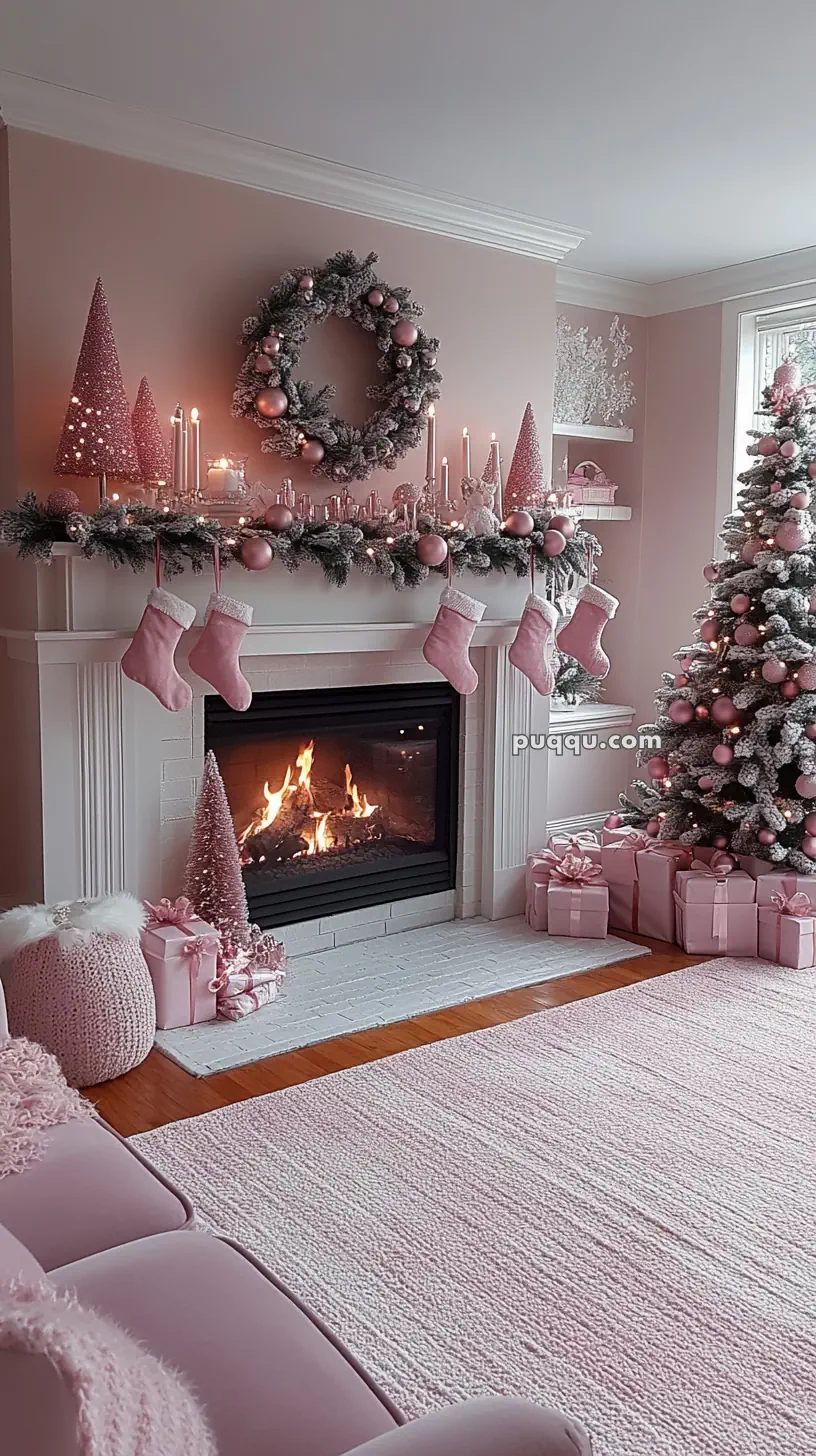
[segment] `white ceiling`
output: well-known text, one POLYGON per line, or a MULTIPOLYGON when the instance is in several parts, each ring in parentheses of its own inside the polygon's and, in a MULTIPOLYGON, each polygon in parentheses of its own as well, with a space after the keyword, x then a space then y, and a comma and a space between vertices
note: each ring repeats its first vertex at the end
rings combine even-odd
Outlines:
POLYGON ((776 18, 765 0, 418 0, 83 0, 4 0, 0 17, 0 62, 4 69, 416 184, 587 229, 592 234, 567 261, 577 268, 650 283, 813 245, 816 241, 816 198, 812 160, 816 143, 816 6, 812 0, 790 0, 776 18))

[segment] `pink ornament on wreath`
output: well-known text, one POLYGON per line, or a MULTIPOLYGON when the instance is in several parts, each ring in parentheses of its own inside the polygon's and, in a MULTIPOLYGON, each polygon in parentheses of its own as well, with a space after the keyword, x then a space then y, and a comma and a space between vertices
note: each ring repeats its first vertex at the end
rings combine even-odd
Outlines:
POLYGON ((384 300, 383 307, 385 312, 391 314, 398 313, 400 307, 399 300, 393 296, 389 296, 384 300))
POLYGON ((253 571, 262 570, 269 566, 273 558, 273 553, 270 543, 261 537, 250 537, 243 541, 239 549, 240 558, 246 568, 253 571))
POLYGON ((798 683, 800 688, 805 691, 816 691, 816 662, 809 661, 802 664, 798 670, 797 677, 798 683))
POLYGON ((816 798, 816 777, 808 774, 800 774, 795 781, 795 792, 802 798, 809 799, 816 798))
POLYGON ((759 640, 761 635, 757 627, 751 623, 741 623, 737 625, 734 634, 734 640, 737 645, 744 646, 755 645, 759 640))
POLYGON ((809 723, 805 729, 805 737, 810 739, 812 744, 816 738, 816 723, 809 723))
POLYGON ((766 826, 759 830, 758 837, 759 842, 765 846, 769 846, 775 843, 777 839, 777 833, 766 826))
POLYGON ((410 319, 400 319, 391 330, 391 337, 395 344, 402 348, 408 348, 416 344, 418 337, 418 329, 410 319))
POLYGON ((778 493, 781 489, 781 480, 775 480, 771 482, 770 489, 771 493, 778 493))
POLYGON ((261 348, 264 354, 271 356, 277 356, 281 348, 281 339, 275 334, 269 334, 261 341, 261 348))
POLYGON ((417 556, 421 563, 429 567, 436 567, 444 563, 448 555, 448 546, 443 537, 433 533, 419 535, 416 548, 417 556))
POLYGON ((505 532, 510 535, 520 538, 528 537, 532 532, 535 524, 533 516, 529 512, 522 510, 515 510, 510 512, 503 524, 505 532))
POLYGON ((717 744, 713 750, 712 755, 713 760, 719 767, 727 767, 732 763, 734 756, 733 748, 726 744, 717 744))
POLYGON ((548 530, 544 532, 543 541, 543 549, 546 556, 553 557, 559 555, 565 550, 567 542, 565 538, 561 532, 556 530, 548 530))
POLYGON ((325 449, 323 445, 319 440, 313 439, 307 439, 301 445, 300 450, 301 458, 307 463, 313 465, 319 464, 323 459, 325 455, 325 449))
POLYGON ((77 493, 68 488, 58 488, 50 493, 45 503, 45 510, 49 516, 59 519, 64 519, 71 514, 80 510, 80 501, 77 493))
POLYGON ((557 514, 550 519, 547 526, 551 529, 559 531, 568 540, 572 539, 575 535, 576 525, 571 517, 561 514, 557 514))
POLYGON ((275 366, 272 361, 264 352, 256 356, 254 365, 256 372, 263 373, 268 373, 272 371, 275 366))
POLYGON ((710 715, 708 707, 704 704, 698 704, 695 708, 694 712, 695 714, 695 718, 699 721, 707 721, 710 715))
POLYGON ((750 598, 744 593, 737 593, 731 600, 730 605, 731 609, 736 615, 740 615, 746 612, 750 607, 750 598))
POLYGON ((694 707, 685 699, 677 699, 670 704, 668 711, 668 715, 674 723, 679 726, 683 726, 691 722, 694 716, 694 707))
POLYGON ((757 452, 763 456, 771 456, 779 453, 779 439, 774 435, 766 435, 759 439, 757 446, 757 452))
POLYGON ((281 503, 275 503, 265 511, 264 520, 269 527, 277 531, 286 531, 292 526, 294 517, 290 508, 281 503))
POLYGON ((783 682, 787 676, 788 668, 786 663, 776 658, 770 658, 764 662, 761 670, 761 674, 764 680, 771 684, 778 684, 783 682))
POLYGON ((310 275, 306 274, 306 275, 301 276, 298 282, 298 287, 301 292, 307 293, 313 290, 314 286, 314 278, 310 275))
POLYGON ((685 655, 679 659, 679 664, 683 671, 688 671, 692 665, 694 660, 690 655, 685 655))
POLYGON ((816 478, 816 461, 809 463, 807 469, 807 473, 810 478, 816 478))
POLYGON ((255 397, 255 406, 259 414, 267 418, 279 418, 285 414, 289 405, 288 397, 280 387, 272 387, 261 390, 255 397))

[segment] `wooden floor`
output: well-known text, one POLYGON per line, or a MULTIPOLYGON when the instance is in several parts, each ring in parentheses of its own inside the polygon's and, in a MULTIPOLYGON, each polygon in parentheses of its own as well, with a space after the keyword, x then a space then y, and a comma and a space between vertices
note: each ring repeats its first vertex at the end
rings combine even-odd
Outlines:
POLYGON ((122 1134, 130 1135, 415 1047, 480 1029, 615 989, 695 963, 704 958, 687 956, 678 947, 636 936, 621 937, 650 947, 652 955, 502 994, 445 1010, 429 1013, 411 1020, 347 1036, 204 1078, 195 1078, 154 1048, 144 1063, 125 1076, 86 1091, 103 1117, 122 1134))

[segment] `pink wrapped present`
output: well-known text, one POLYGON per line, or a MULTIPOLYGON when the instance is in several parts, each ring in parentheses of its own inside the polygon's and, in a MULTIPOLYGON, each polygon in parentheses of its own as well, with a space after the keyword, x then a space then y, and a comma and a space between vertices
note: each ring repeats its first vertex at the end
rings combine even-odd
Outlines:
POLYGON ((251 944, 235 951, 231 963, 224 967, 222 956, 222 968, 214 984, 218 1017, 233 1020, 241 1019, 275 1000, 286 975, 287 956, 283 944, 275 940, 271 932, 261 932, 257 926, 251 926, 251 944))
POLYGON ((545 931, 547 927, 547 910, 546 891, 552 869, 558 862, 557 856, 550 849, 544 849, 527 856, 525 877, 526 897, 525 916, 530 927, 537 931, 545 931))
POLYGON ((789 898, 801 892, 816 903, 816 876, 798 874, 789 869, 783 868, 771 869, 765 861, 764 871, 755 877, 757 904, 763 906, 775 904, 774 895, 781 894, 789 898))
POLYGON ((548 893, 549 875, 547 882, 535 883, 528 894, 526 910, 526 919, 531 929, 538 932, 547 931, 548 927, 548 893))
POLYGON ((811 967, 816 963, 816 905, 805 893, 797 892, 790 896, 776 892, 771 905, 758 906, 758 953, 761 958, 796 969, 811 967))
POLYGON ((622 826, 618 828, 609 828, 603 826, 601 832, 601 842, 603 847, 620 843, 627 844, 636 843, 641 846, 649 838, 644 831, 633 826, 622 826))
MULTIPOLYGON (((639 892, 637 858, 638 853, 645 850, 652 841, 644 834, 628 829, 624 837, 605 844, 601 852, 601 864, 603 877, 609 888, 609 925, 613 928, 637 932, 639 923, 639 892)), ((604 834, 620 836, 623 831, 613 830, 604 830, 604 834)))
POLYGON ((690 869, 677 871, 675 897, 677 940, 687 952, 693 954, 722 954, 755 956, 757 952, 757 907, 755 901, 755 882, 743 871, 734 869, 729 856, 722 856, 718 861, 715 855, 710 866, 698 859, 694 860, 690 869))
POLYGON ((151 917, 141 935, 141 947, 152 979, 156 1003, 156 1022, 161 1030, 212 1020, 216 1017, 215 981, 220 940, 219 933, 195 915, 189 901, 180 898, 175 904, 163 900, 158 906, 146 905, 151 917))
POLYGON ((549 934, 586 938, 605 938, 608 932, 609 889, 601 878, 601 868, 586 857, 566 854, 552 872, 547 891, 547 913, 549 934))
POLYGON ((592 831, 581 831, 573 835, 563 834, 557 834, 550 837, 548 841, 548 848, 559 860, 566 854, 571 853, 588 858, 597 865, 601 864, 600 845, 597 835, 592 831))
MULTIPOLYGON (((647 846, 635 854, 638 885, 638 914, 637 925, 632 927, 640 934, 671 942, 675 937, 675 915, 674 894, 677 871, 691 868, 692 854, 686 846, 673 842, 651 840, 647 846)), ((610 890, 610 923, 614 924, 612 918, 610 890)))

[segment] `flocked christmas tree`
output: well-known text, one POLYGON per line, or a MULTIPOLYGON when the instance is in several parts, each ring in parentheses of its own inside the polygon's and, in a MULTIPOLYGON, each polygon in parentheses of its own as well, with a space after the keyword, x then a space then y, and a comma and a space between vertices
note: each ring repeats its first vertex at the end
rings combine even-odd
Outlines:
POLYGON ((655 700, 661 712, 656 723, 640 731, 660 734, 661 749, 647 760, 651 784, 636 783, 639 803, 621 798, 629 822, 644 822, 652 834, 754 855, 805 873, 816 871, 816 547, 810 497, 816 470, 816 388, 799 389, 798 367, 789 360, 780 365, 762 400, 770 421, 765 433, 753 429, 749 453, 757 458, 741 476, 737 511, 727 517, 721 534, 728 556, 703 570, 711 586, 710 600, 695 613, 699 626, 693 644, 678 650, 679 673, 665 674, 655 700))
POLYGON ((231 949, 249 942, 250 934, 247 902, 235 832, 224 785, 214 753, 207 752, 196 809, 195 822, 184 877, 183 893, 191 902, 197 914, 221 933, 225 948, 231 949))
POLYGON ((530 507, 541 507, 545 504, 547 493, 547 479, 542 459, 537 428, 531 404, 527 403, 503 494, 504 513, 530 507))
POLYGON ((141 482, 148 484, 161 481, 168 482, 172 477, 172 467, 167 444, 163 435, 159 417, 147 378, 143 377, 140 384, 132 417, 132 426, 138 457, 141 482))
POLYGON ((130 410, 124 386, 104 288, 100 277, 94 291, 54 467, 55 474, 99 478, 101 498, 105 499, 107 477, 122 481, 138 481, 140 477, 139 461, 131 421, 130 410))

